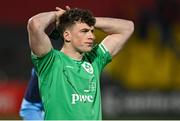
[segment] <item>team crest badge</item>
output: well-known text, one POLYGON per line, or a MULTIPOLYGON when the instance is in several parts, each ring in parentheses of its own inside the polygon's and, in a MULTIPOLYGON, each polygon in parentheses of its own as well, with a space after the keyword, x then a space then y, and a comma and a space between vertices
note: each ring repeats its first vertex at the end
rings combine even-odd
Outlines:
POLYGON ((93 74, 93 68, 91 64, 87 62, 84 62, 82 65, 82 66, 86 71, 87 72, 91 74, 93 74))

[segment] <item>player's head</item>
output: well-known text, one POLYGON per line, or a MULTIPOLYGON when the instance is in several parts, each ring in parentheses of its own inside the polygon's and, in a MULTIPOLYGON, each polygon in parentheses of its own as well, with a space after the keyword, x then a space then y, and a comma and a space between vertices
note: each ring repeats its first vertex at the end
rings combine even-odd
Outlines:
POLYGON ((66 11, 59 19, 60 23, 59 21, 58 29, 61 35, 65 42, 65 44, 71 44, 72 47, 75 47, 73 48, 78 50, 76 51, 85 52, 90 51, 92 48, 93 43, 95 38, 93 32, 94 26, 96 21, 94 16, 92 15, 90 11, 77 8, 73 8, 75 9, 66 10, 66 11))

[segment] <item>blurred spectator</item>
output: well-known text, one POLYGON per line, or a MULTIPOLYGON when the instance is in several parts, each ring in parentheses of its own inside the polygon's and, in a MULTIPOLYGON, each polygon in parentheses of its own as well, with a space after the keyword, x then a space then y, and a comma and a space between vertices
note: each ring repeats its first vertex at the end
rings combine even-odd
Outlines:
POLYGON ((176 44, 176 40, 174 36, 172 31, 173 27, 173 22, 174 24, 177 19, 178 21, 179 11, 179 4, 178 0, 156 0, 156 2, 154 2, 154 6, 152 3, 151 7, 153 8, 147 7, 143 7, 139 14, 139 36, 144 39, 146 39, 148 36, 148 32, 150 25, 151 22, 156 22, 160 30, 160 41, 162 46, 165 47, 169 47, 177 54, 179 54, 178 50, 178 46, 176 44))
POLYGON ((135 6, 138 10, 137 14, 138 18, 137 16, 138 21, 137 19, 138 23, 138 28, 139 32, 138 33, 141 38, 144 39, 148 37, 148 28, 151 21, 155 18, 154 13, 155 13, 154 9, 155 11, 155 6, 156 0, 145 0, 147 1, 142 0, 138 0, 134 3, 135 5, 135 6))
POLYGON ((175 41, 176 43, 174 36, 173 37, 172 26, 173 24, 176 20, 178 16, 178 11, 179 7, 178 0, 157 0, 157 21, 159 22, 161 33, 161 42, 164 46, 168 46, 174 48, 175 46, 175 41))
POLYGON ((26 92, 21 105, 20 112, 20 116, 21 116, 23 120, 43 120, 44 118, 43 106, 41 100, 40 94, 39 93, 38 82, 38 78, 35 72, 34 68, 33 68, 31 73, 31 77, 29 81, 28 88, 27 86, 26 92))

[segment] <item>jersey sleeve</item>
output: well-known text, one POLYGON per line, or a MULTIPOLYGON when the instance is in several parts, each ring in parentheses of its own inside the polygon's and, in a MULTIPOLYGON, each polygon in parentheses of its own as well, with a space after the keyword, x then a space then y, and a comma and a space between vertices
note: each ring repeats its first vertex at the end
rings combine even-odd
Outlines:
POLYGON ((52 67, 56 56, 55 57, 56 53, 56 50, 52 49, 51 48, 50 52, 49 52, 45 55, 41 57, 39 57, 32 53, 31 55, 32 61, 33 63, 37 74, 40 75, 43 73, 44 74, 48 72, 47 70, 51 70, 52 67))
POLYGON ((94 61, 96 63, 99 70, 99 71, 103 71, 102 70, 110 61, 111 63, 112 57, 109 52, 101 42, 100 44, 96 45, 93 49, 88 55, 89 55, 91 61, 93 62, 94 61))
POLYGON ((36 55, 32 54, 32 61, 34 65, 35 70, 38 77, 39 88, 41 89, 44 86, 42 85, 50 86, 52 82, 52 79, 49 78, 53 75, 53 68, 55 68, 55 63, 61 64, 62 63, 61 61, 61 57, 59 55, 59 51, 55 50, 56 49, 51 49, 47 54, 41 57, 37 57, 36 55))

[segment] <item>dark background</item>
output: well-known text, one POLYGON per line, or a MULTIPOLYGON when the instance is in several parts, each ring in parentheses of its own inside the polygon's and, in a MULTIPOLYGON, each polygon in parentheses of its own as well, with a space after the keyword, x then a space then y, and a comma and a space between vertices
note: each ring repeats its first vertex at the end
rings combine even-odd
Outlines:
MULTIPOLYGON (((30 55, 30 49, 28 43, 28 36, 26 28, 27 22, 30 17, 41 12, 55 10, 55 7, 58 6, 64 8, 67 4, 72 8, 77 7, 87 9, 93 12, 94 16, 114 17, 133 20, 135 24, 135 31, 133 35, 116 58, 106 68, 102 76, 102 94, 104 119, 180 119, 180 99, 179 95, 180 83, 180 33, 179 10, 180 0, 19 0, 11 1, 7 0, 5 1, 1 1, 0 8, 0 82, 2 83, 6 82, 13 87, 14 81, 24 85, 24 89, 29 79, 32 66, 30 55)), ((5 112, 1 114, 2 119, 18 119, 18 111, 16 110, 12 115, 5 112)), ((97 42, 100 42, 104 35, 105 34, 96 30, 97 42)), ((0 104, 2 101, 2 97, 0 97, 0 104)), ((59 43, 58 40, 54 42, 59 43)))

